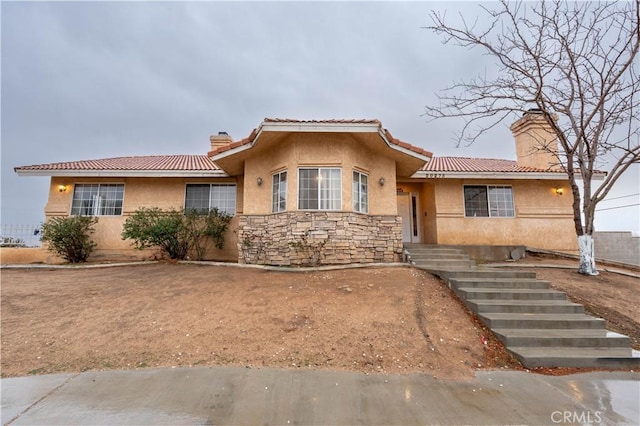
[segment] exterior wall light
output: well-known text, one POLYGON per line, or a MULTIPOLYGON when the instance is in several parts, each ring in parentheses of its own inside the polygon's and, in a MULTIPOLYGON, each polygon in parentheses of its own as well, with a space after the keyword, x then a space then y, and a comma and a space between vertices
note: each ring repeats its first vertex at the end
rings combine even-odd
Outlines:
POLYGON ((555 193, 558 195, 563 195, 564 191, 563 188, 559 187, 560 188, 555 188, 555 193))
POLYGON ((379 180, 379 184, 380 186, 384 186, 385 182, 385 178, 383 177, 382 176, 379 180))
POLYGON ((256 181, 258 186, 261 186, 263 182, 263 179, 261 177, 257 177, 256 181))
POLYGON ((62 193, 67 191, 67 189, 68 189, 66 185, 61 185, 63 184, 59 185, 58 186, 58 191, 62 193))

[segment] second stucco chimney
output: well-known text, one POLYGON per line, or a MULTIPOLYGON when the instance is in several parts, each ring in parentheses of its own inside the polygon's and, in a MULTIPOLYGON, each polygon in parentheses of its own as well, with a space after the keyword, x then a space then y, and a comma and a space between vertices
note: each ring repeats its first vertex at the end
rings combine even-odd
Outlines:
MULTIPOLYGON (((512 124, 510 127, 515 140, 517 160, 519 166, 531 167, 546 170, 558 167, 558 160, 556 157, 558 150, 558 143, 557 138, 550 124, 546 121, 542 110, 538 109, 530 109, 524 113, 522 117, 512 124)), ((557 115, 553 115, 552 119, 557 120, 557 115)))
POLYGON ((214 151, 221 147, 225 146, 233 142, 233 138, 226 132, 218 132, 218 134, 210 136, 211 151, 214 151))

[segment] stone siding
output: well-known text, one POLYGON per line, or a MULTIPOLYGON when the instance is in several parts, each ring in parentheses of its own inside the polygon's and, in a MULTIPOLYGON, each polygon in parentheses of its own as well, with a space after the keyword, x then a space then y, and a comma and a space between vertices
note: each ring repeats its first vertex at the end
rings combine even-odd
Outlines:
POLYGON ((285 212, 269 215, 239 215, 238 234, 239 263, 291 266, 308 266, 357 263, 385 263, 401 261, 402 252, 402 224, 400 216, 390 216, 368 215, 344 212, 285 212))

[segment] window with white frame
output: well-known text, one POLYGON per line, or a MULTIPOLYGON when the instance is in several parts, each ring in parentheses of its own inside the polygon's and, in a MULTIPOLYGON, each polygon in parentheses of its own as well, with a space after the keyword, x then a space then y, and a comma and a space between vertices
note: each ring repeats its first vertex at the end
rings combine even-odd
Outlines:
POLYGON ((352 183, 353 191, 352 195, 353 203, 353 210, 357 212, 366 213, 368 212, 368 176, 361 172, 357 171, 353 171, 353 179, 352 183))
POLYGON ((341 168, 299 168, 298 191, 298 208, 301 210, 339 210, 342 208, 341 201, 342 190, 341 179, 341 168))
POLYGON ((230 215, 235 215, 236 209, 236 185, 232 183, 224 183, 220 184, 186 184, 185 211, 194 210, 200 213, 207 213, 214 208, 221 212, 224 212, 230 215))
POLYGON ((465 216, 468 217, 514 217, 515 213, 512 187, 508 186, 483 186, 464 186, 465 216))
POLYGON ((272 212, 282 212, 286 210, 287 191, 287 171, 282 171, 272 175, 272 212))
POLYGON ((122 215, 124 191, 124 184, 75 184, 71 210, 71 215, 78 216, 117 216, 122 215))

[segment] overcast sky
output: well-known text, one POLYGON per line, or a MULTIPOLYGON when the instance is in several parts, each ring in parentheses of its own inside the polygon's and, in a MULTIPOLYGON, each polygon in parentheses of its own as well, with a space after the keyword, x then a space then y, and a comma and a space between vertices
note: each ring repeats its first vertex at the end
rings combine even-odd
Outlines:
MULTIPOLYGON (((23 165, 134 155, 177 154, 205 154, 209 148, 208 136, 224 130, 237 140, 247 136, 265 117, 302 119, 377 118, 396 137, 439 155, 516 159, 508 123, 486 135, 470 147, 456 148, 452 135, 462 125, 454 121, 427 122, 422 115, 424 106, 435 102, 434 94, 455 80, 472 77, 493 64, 477 52, 442 45, 439 37, 427 30, 429 10, 436 9, 477 17, 479 8, 472 3, 384 3, 188 2, 1 2, 1 156, 2 174, 1 219, 3 224, 37 224, 43 220, 49 181, 47 177, 17 177, 12 168, 23 165)), ((640 208, 636 206, 603 211, 597 215, 597 230, 622 230, 640 233, 640 208)), ((602 203, 601 209, 639 203, 640 175, 637 165, 612 192, 609 198, 624 197, 602 203)))

